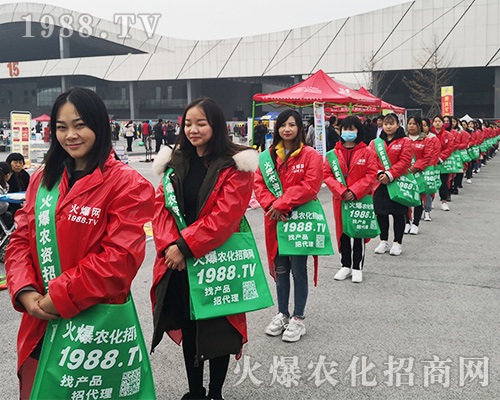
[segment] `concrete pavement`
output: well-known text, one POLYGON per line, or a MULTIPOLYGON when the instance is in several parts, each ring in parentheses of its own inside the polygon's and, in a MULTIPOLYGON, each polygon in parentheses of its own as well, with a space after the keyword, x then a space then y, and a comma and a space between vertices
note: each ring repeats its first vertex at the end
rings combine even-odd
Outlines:
MULTIPOLYGON (((296 344, 282 342, 280 337, 272 338, 264 335, 264 328, 277 311, 275 307, 247 314, 249 341, 239 362, 231 358, 224 394, 226 399, 495 399, 500 398, 500 349, 498 308, 500 301, 500 282, 498 249, 500 200, 500 156, 492 161, 452 199, 450 212, 442 212, 436 199, 431 222, 421 222, 419 236, 405 235, 402 256, 376 255, 372 252, 379 240, 372 240, 367 246, 363 284, 354 284, 349 280, 338 282, 333 280, 333 276, 340 266, 339 256, 320 257, 318 288, 312 285, 312 260, 310 260, 310 285, 306 316, 307 334, 296 344)), ((181 349, 166 336, 151 358, 159 399, 178 399, 188 390, 181 349)), ((0 399, 17 399, 16 356, 15 345, 20 315, 12 309, 6 290, 0 293, 0 337, 4 346, 0 363, 1 379, 0 399)), ((155 250, 153 241, 149 239, 144 263, 133 284, 134 297, 147 343, 151 341, 152 321, 149 294, 155 250)), ((262 209, 247 211, 263 261, 265 257, 262 209)), ((328 218, 330 231, 335 236, 331 193, 325 188, 320 191, 320 198, 328 218)), ((132 166, 157 186, 161 179, 152 175, 151 164, 134 162, 132 166)), ((275 300, 275 284, 269 276, 269 283, 275 300)), ((5 268, 0 264, 0 274, 5 268)))

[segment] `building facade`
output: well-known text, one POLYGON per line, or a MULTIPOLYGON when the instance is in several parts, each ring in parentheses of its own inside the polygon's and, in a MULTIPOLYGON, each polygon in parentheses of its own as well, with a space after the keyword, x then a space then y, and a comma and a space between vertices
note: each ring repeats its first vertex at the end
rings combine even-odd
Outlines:
POLYGON ((181 40, 133 29, 123 30, 121 25, 67 9, 37 4, 15 3, 0 6, 0 119, 6 119, 11 110, 28 110, 34 115, 49 113, 54 98, 65 89, 75 85, 95 89, 103 97, 111 116, 122 119, 173 118, 181 114, 185 104, 200 96, 209 96, 221 103, 228 119, 242 120, 251 116, 252 94, 273 92, 290 86, 320 69, 339 80, 348 73, 354 86, 371 86, 375 95, 382 95, 385 101, 409 108, 427 108, 415 102, 402 77, 411 78, 413 71, 432 68, 434 56, 440 56, 438 66, 454 72, 443 85, 455 87, 455 114, 460 116, 466 113, 479 117, 500 118, 500 3, 496 0, 418 0, 368 13, 291 30, 255 36, 221 40, 181 40))

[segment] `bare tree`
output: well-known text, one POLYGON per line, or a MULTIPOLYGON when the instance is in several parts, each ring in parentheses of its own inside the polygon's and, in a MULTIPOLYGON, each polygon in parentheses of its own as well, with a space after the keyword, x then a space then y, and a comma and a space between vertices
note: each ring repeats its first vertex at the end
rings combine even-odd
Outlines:
POLYGON ((379 97, 380 97, 380 93, 374 93, 379 91, 381 82, 385 79, 386 72, 382 70, 382 64, 380 64, 380 59, 374 58, 373 51, 369 57, 364 57, 363 62, 362 69, 364 73, 364 81, 363 86, 371 93, 379 97))
POLYGON ((447 57, 447 50, 441 50, 441 45, 436 36, 434 36, 431 45, 423 48, 421 53, 415 58, 415 62, 421 68, 413 70, 412 74, 412 78, 403 77, 403 81, 410 91, 410 98, 419 105, 429 107, 427 114, 428 118, 441 112, 441 87, 449 85, 455 74, 454 70, 449 68, 453 61, 453 57, 447 57))

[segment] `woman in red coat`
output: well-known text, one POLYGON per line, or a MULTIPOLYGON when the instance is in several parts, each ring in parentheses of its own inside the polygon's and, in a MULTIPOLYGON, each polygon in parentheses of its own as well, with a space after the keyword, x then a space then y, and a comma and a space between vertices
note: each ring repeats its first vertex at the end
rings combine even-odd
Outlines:
POLYGON ((243 345, 247 340, 246 314, 240 314, 204 320, 190 320, 189 289, 185 258, 200 258, 226 242, 233 233, 238 231, 240 222, 246 211, 252 192, 254 172, 258 164, 258 154, 254 150, 234 144, 229 138, 223 111, 213 99, 201 98, 188 105, 185 109, 180 130, 173 153, 168 147, 163 147, 153 165, 156 174, 164 174, 168 168, 174 169, 170 177, 180 210, 184 217, 187 227, 180 233, 173 215, 165 206, 165 188, 161 184, 157 191, 153 227, 157 254, 154 267, 153 285, 151 291, 154 318, 153 349, 159 344, 165 331, 178 345, 182 341, 185 364, 190 391, 184 395, 184 399, 222 399, 222 390, 228 367, 230 354, 239 354, 243 345), (208 397, 203 386, 203 361, 210 359, 210 381, 208 397))
MULTIPOLYGON (((413 143, 405 134, 404 130, 399 125, 399 121, 396 114, 392 113, 384 116, 383 129, 380 137, 383 141, 391 166, 387 172, 378 156, 378 173, 377 180, 374 187, 374 207, 381 232, 380 236, 381 242, 375 249, 375 254, 383 254, 389 250, 388 236, 389 226, 389 215, 393 215, 394 227, 394 243, 390 250, 391 255, 399 256, 402 252, 402 242, 405 226, 405 216, 409 212, 407 207, 390 199, 387 188, 387 185, 407 173, 411 163, 413 154, 413 143)), ((375 150, 375 144, 373 140, 370 145, 375 150)))
POLYGON ((292 208, 302 205, 316 198, 322 183, 323 174, 322 167, 323 160, 320 154, 311 147, 305 145, 305 138, 302 119, 299 113, 293 110, 285 110, 278 117, 275 127, 274 138, 270 151, 272 160, 282 186, 283 194, 278 198, 267 188, 261 169, 257 171, 254 184, 255 194, 265 213, 265 230, 267 253, 271 274, 276 280, 279 313, 274 317, 265 330, 268 335, 277 336, 283 333, 282 340, 292 342, 298 341, 306 330, 303 321, 308 292, 307 269, 307 256, 280 256, 277 239, 277 224, 279 220, 285 221, 292 208), (294 281, 294 314, 289 314, 290 272, 292 272, 294 281))
MULTIPOLYGON (((414 142, 414 160, 415 160, 408 170, 408 172, 414 174, 418 172, 421 172, 430 165, 431 165, 433 153, 433 139, 428 138, 426 134, 422 132, 422 120, 420 116, 416 115, 409 118, 407 125, 408 137, 414 142)), ((423 211, 423 204, 425 203, 426 195, 421 195, 422 204, 414 208, 413 219, 410 224, 410 220, 405 228, 405 232, 415 235, 419 233, 419 224, 423 211)))
POLYGON ((18 373, 20 380, 21 398, 29 398, 48 320, 61 317, 68 319, 98 303, 121 304, 126 301, 132 281, 142 263, 145 253, 145 236, 143 225, 153 218, 154 188, 132 168, 116 160, 112 147, 108 113, 103 102, 97 94, 85 88, 74 88, 62 94, 56 99, 51 116, 51 143, 44 168, 33 175, 26 196, 26 205, 18 211, 15 218, 18 228, 11 236, 11 242, 6 255, 6 266, 9 291, 15 308, 23 314, 18 339, 18 373), (50 189, 58 184, 60 193, 55 214, 57 239, 62 273, 49 281, 49 293, 45 292, 37 250, 35 202, 40 184, 50 189))
POLYGON ((343 201, 353 201, 358 200, 370 194, 377 177, 377 155, 363 142, 364 134, 363 125, 357 116, 348 116, 342 122, 342 131, 340 140, 332 151, 336 154, 347 187, 340 182, 335 177, 328 159, 325 159, 323 170, 324 174, 324 181, 332 192, 337 241, 340 254, 342 267, 334 276, 334 280, 344 280, 352 274, 352 282, 362 283, 362 270, 364 265, 365 247, 365 239, 348 237, 343 231, 343 226, 341 206, 343 201))
MULTIPOLYGON (((430 131, 435 134, 439 140, 441 148, 438 160, 438 165, 442 164, 447 159, 450 157, 454 150, 454 138, 449 131, 447 131, 444 125, 445 121, 443 117, 438 115, 432 120, 433 126, 430 131)), ((447 202, 450 197, 450 174, 446 173, 440 173, 441 185, 439 191, 440 198, 442 203, 440 208, 444 211, 451 211, 447 203, 447 202)))

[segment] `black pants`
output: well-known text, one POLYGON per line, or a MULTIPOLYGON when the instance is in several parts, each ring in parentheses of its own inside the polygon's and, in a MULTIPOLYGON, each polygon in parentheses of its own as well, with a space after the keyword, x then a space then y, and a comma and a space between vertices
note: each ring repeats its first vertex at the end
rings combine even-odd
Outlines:
POLYGON ((126 137, 127 143, 127 152, 132 152, 132 145, 134 137, 132 136, 130 137, 126 137))
POLYGON ((443 201, 447 201, 450 195, 450 190, 448 186, 448 178, 449 174, 441 174, 440 177, 442 183, 439 189, 440 200, 443 201))
POLYGON ((155 151, 157 153, 159 152, 162 142, 162 137, 155 137, 156 146, 155 151))
MULTIPOLYGON (((393 214, 394 228, 394 241, 401 244, 403 239, 404 234, 405 222, 405 214, 393 214)), ((381 231, 380 238, 381 240, 386 241, 388 240, 389 228, 389 215, 377 215, 377 219, 381 231)))
POLYGON ((352 238, 344 234, 343 233, 340 239, 340 244, 341 262, 343 267, 352 268, 356 270, 361 270, 363 269, 365 253, 365 240, 360 238, 352 238), (351 249, 351 240, 355 243, 351 249))
POLYGON ((409 215, 405 215, 405 224, 409 224, 411 223, 417 226, 418 226, 421 219, 421 217, 423 213, 423 205, 421 205, 417 207, 414 207, 413 212, 413 221, 410 221, 409 215))
POLYGON ((453 185, 453 189, 458 189, 462 187, 462 185, 464 174, 462 171, 461 173, 457 173, 452 183, 453 185))
POLYGON ((466 179, 472 179, 473 173, 473 161, 472 161, 467 164, 466 177, 466 179))
MULTIPOLYGON (((200 361, 199 365, 195 367, 196 347, 196 322, 185 318, 182 329, 182 344, 185 364, 189 387, 189 391, 193 398, 203 398, 205 395, 205 390, 203 386, 203 361, 200 361)), ((208 398, 222 399, 222 389, 227 373, 230 355, 225 355, 209 360, 210 378, 208 398)))

